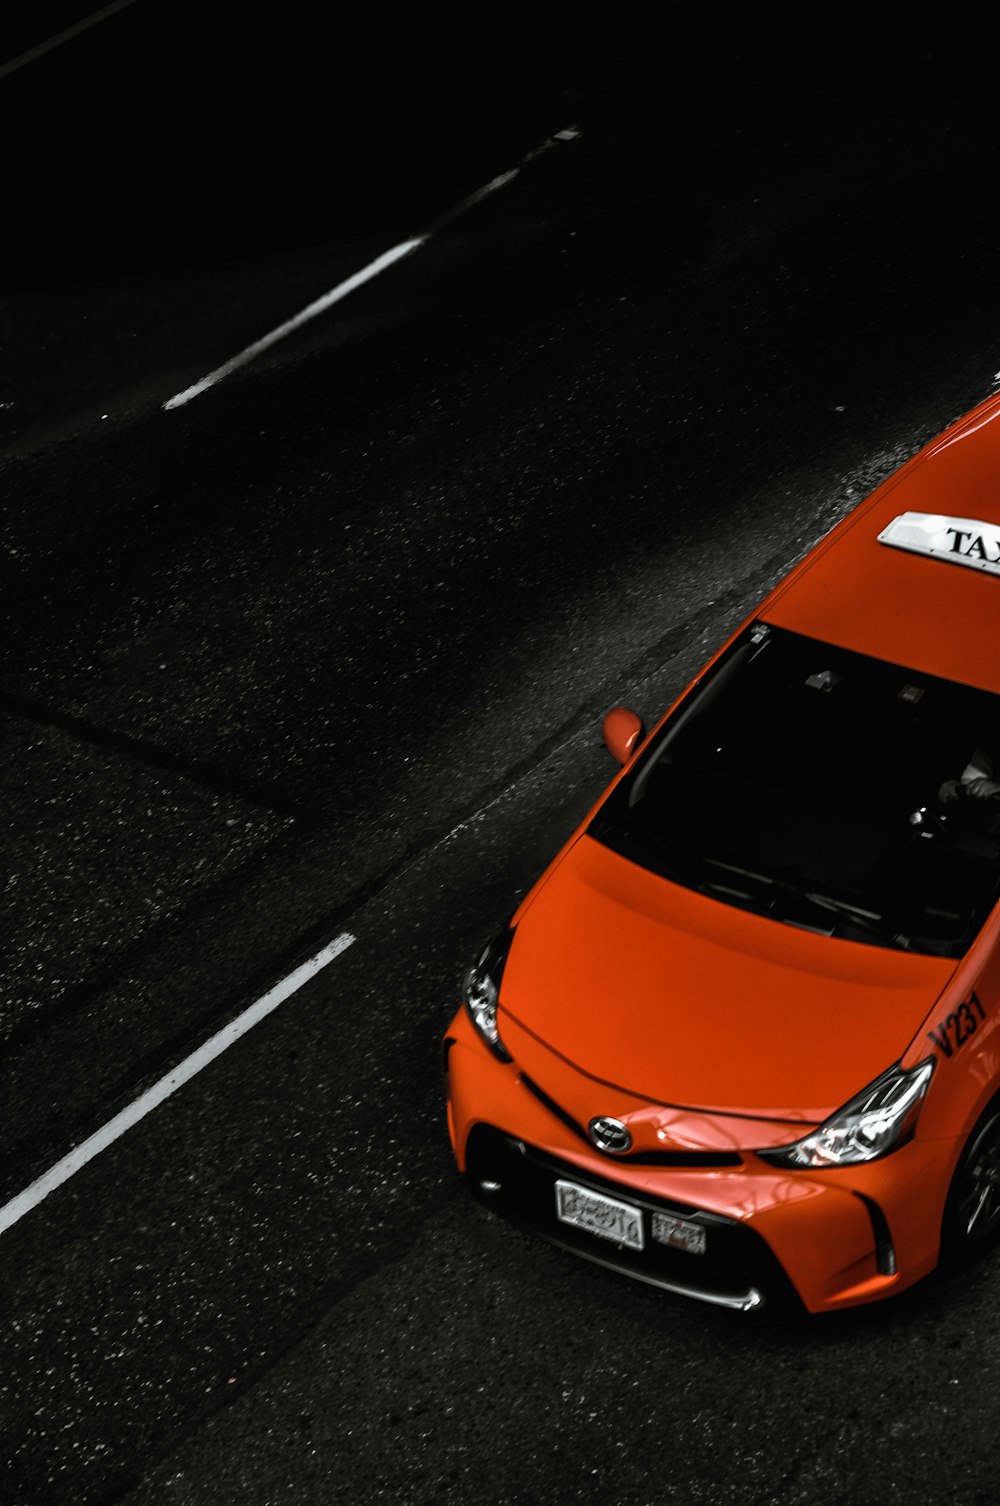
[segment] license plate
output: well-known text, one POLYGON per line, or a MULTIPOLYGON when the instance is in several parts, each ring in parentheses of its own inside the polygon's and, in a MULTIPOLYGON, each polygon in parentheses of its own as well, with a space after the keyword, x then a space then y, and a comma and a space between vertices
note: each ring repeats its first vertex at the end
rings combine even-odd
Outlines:
POLYGON ((557 1217, 561 1222, 584 1230, 596 1236, 633 1250, 644 1250, 645 1243, 641 1211, 635 1207, 567 1181, 560 1180, 555 1183, 557 1217))
POLYGON ((652 1238, 662 1244, 680 1249, 693 1254, 704 1254, 706 1250, 706 1231, 704 1227, 694 1222, 660 1212, 653 1212, 652 1217, 652 1238))

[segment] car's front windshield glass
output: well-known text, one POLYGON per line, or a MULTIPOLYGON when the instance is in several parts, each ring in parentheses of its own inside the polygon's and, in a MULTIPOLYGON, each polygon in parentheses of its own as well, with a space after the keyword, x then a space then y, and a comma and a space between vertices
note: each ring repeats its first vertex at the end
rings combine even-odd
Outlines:
POLYGON ((735 643, 683 702, 660 738, 615 789, 590 826, 591 834, 630 858, 686 886, 789 924, 872 943, 949 956, 961 956, 1000 893, 1000 697, 757 623, 735 643))

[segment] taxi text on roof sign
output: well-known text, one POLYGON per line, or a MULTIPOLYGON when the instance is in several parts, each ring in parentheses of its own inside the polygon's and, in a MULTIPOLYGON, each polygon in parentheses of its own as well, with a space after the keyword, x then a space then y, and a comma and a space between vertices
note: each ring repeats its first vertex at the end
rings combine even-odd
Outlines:
POLYGON ((880 542, 906 550, 968 566, 1000 576, 1000 526, 975 519, 908 511, 896 517, 878 536, 880 542))

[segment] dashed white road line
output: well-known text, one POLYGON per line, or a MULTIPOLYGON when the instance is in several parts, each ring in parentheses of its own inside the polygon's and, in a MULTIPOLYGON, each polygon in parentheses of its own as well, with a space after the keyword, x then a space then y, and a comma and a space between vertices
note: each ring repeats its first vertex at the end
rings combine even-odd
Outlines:
MULTIPOLYGON (((18 1221, 197 1074, 354 943, 355 935, 344 931, 250 1006, 84 1141, 77 1146, 0 1209, 0 1236, 18 1221)), ((448 844, 467 828, 476 824, 521 782, 522 774, 432 845, 431 852, 448 844)), ((552 757, 575 740, 592 732, 590 727, 579 728, 546 756, 552 757)), ((428 856, 425 851, 405 867, 404 873, 428 856)))
MULTIPOLYGON (((240 1014, 109 1121, 0 1208, 1 1235, 202 1070, 354 943, 355 936, 344 931, 240 1014)), ((395 246, 214 371, 163 404, 165 410, 179 407, 252 359, 266 349, 426 243, 437 230, 517 177, 523 167, 559 142, 574 141, 580 133, 576 127, 566 127, 526 154, 517 167, 495 177, 444 215, 426 231, 395 246)), ((435 843, 435 848, 447 844, 506 797, 521 780, 516 780, 435 843)), ((119 0, 34 52, 45 50, 133 1, 119 0)), ((556 748, 556 753, 590 729, 578 729, 556 748)), ((0 78, 15 65, 29 60, 33 52, 0 69, 0 78)))
POLYGON ((518 165, 496 176, 435 221, 428 229, 394 246, 306 307, 201 379, 164 402, 165 411, 179 408, 235 371, 246 365, 270 347, 427 243, 439 230, 469 209, 514 180, 525 166, 558 143, 574 141, 580 133, 577 127, 571 126, 559 131, 525 154, 518 165))
POLYGON ((349 933, 343 932, 220 1030, 194 1052, 0 1209, 0 1235, 40 1203, 52 1192, 113 1143, 232 1045, 350 946, 356 938, 349 933))
POLYGON ((78 35, 117 12, 132 4, 135 0, 113 0, 113 2, 75 23, 65 29, 0 66, 0 78, 4 77, 42 56, 56 47, 78 35))
POLYGON ((372 262, 216 369, 164 403, 163 407, 168 410, 180 407, 250 361, 286 336, 335 304, 386 269, 414 251, 423 243, 425 237, 413 237, 390 249, 372 262))

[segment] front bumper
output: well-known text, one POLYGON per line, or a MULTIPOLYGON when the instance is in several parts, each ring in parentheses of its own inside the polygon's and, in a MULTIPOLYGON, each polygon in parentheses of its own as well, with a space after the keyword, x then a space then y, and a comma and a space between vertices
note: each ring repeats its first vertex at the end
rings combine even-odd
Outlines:
POLYGON ((486 1207, 573 1253, 663 1289, 744 1312, 793 1292, 808 1311, 821 1312, 878 1300, 904 1289, 933 1269, 938 1259, 941 1218, 956 1149, 952 1142, 916 1140, 880 1161, 828 1171, 784 1171, 746 1151, 723 1165, 654 1166, 603 1155, 576 1135, 513 1064, 500 1063, 486 1049, 463 1012, 458 1013, 446 1037, 449 1131, 456 1159, 474 1194, 486 1207), (637 1252, 561 1222, 556 1216, 555 1184, 560 1178, 638 1208, 645 1228, 644 1248, 637 1252), (668 1213, 705 1229, 704 1254, 659 1244, 650 1231, 655 1212, 668 1213))
POLYGON ((784 1284, 783 1275, 763 1240, 737 1221, 685 1205, 629 1192, 628 1199, 641 1210, 645 1235, 643 1249, 636 1251, 560 1222, 556 1215, 555 1183, 570 1176, 574 1183, 606 1196, 622 1198, 622 1186, 562 1163, 556 1158, 481 1122, 471 1129, 466 1146, 466 1173, 472 1191, 487 1208, 545 1237, 550 1242, 601 1265, 672 1292, 742 1311, 753 1310, 784 1284), (651 1236, 652 1219, 655 1212, 673 1213, 705 1229, 706 1255, 697 1255, 656 1242, 651 1236))

